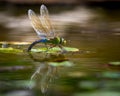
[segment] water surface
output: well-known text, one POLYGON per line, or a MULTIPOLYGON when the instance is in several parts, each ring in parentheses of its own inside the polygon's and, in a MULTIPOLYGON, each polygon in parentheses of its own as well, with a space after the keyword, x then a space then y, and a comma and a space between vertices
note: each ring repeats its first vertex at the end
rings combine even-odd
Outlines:
MULTIPOLYGON (((93 8, 84 6, 67 6, 63 8, 62 6, 47 6, 50 11, 50 16, 53 22, 52 22, 55 28, 56 32, 58 32, 60 36, 64 37, 68 41, 66 46, 75 47, 81 51, 75 53, 61 54, 50 54, 46 55, 45 53, 38 53, 28 54, 27 52, 14 54, 8 53, 0 53, 0 96, 45 96, 43 95, 52 96, 100 96, 120 96, 120 55, 119 57, 120 51, 120 43, 119 45, 120 37, 120 15, 119 10, 115 10, 98 7, 93 8), (118 65, 114 65, 113 63, 118 63, 118 65)), ((30 8, 36 11, 37 14, 39 14, 39 6, 16 6, 10 5, 12 6, 1 6, 0 13, 0 41, 4 41, 11 42, 9 41, 26 42, 31 42, 38 39, 35 33, 30 24, 27 14, 27 10, 30 8)), ((24 46, 24 50, 27 50, 28 46, 24 46)))

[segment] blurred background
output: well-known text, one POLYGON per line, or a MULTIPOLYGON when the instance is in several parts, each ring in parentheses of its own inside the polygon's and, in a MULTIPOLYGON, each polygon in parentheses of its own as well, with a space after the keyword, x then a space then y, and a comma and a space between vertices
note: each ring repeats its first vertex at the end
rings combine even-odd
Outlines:
MULTIPOLYGON (((31 25, 28 16, 28 10, 32 8, 39 17, 39 9, 42 4, 46 5, 49 11, 51 22, 55 30, 59 35, 67 40, 66 46, 78 48, 80 51, 75 53, 63 54, 54 54, 46 56, 46 54, 29 54, 25 52, 17 54, 18 53, 5 53, 0 50, 0 96, 120 96, 120 1, 118 0, 0 0, 0 48, 2 47, 2 43, 7 42, 32 42, 39 39, 36 34, 31 25)), ((28 45, 22 47, 26 52, 28 45)), ((18 46, 14 48, 19 48, 22 46, 18 46)), ((12 45, 9 45, 10 48, 12 45)))

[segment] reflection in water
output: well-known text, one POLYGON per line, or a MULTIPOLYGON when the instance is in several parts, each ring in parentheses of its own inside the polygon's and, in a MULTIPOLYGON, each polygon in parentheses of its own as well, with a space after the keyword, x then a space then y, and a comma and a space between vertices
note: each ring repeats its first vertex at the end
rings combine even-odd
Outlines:
POLYGON ((41 90, 42 93, 46 93, 48 88, 51 82, 52 83, 56 77, 55 75, 57 74, 57 70, 56 67, 50 66, 44 63, 42 64, 41 62, 40 66, 37 66, 37 68, 35 72, 31 77, 31 80, 35 79, 36 83, 36 87, 40 86, 41 90))
POLYGON ((41 59, 38 59, 40 60, 34 58, 31 53, 30 55, 29 53, 29 55, 32 59, 33 61, 38 63, 38 66, 36 66, 36 70, 35 71, 31 77, 31 81, 34 81, 35 79, 35 86, 33 86, 39 88, 40 85, 41 92, 45 94, 49 88, 52 83, 56 81, 54 80, 57 79, 59 75, 60 68, 61 66, 66 67, 64 66, 71 67, 72 63, 69 61, 65 59, 64 55, 61 54, 57 55, 54 54, 54 55, 49 54, 49 57, 47 54, 45 58, 41 59))

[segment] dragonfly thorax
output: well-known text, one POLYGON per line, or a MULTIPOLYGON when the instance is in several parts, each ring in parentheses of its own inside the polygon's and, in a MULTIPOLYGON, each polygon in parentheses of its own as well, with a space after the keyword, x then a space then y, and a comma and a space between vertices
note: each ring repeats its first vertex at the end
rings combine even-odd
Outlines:
POLYGON ((54 37, 56 38, 49 39, 48 42, 56 45, 60 45, 58 44, 65 45, 66 44, 66 40, 63 39, 65 38, 58 37, 54 37))

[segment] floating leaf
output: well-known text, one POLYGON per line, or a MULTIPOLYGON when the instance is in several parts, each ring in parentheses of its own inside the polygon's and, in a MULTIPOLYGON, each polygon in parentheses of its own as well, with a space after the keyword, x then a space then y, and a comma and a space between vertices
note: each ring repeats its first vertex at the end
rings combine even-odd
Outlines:
POLYGON ((115 61, 117 62, 109 62, 110 65, 114 65, 118 66, 119 65, 120 67, 120 61, 115 61))
POLYGON ((119 92, 109 91, 98 91, 96 92, 86 92, 80 93, 76 93, 72 96, 120 96, 120 93, 119 92))
POLYGON ((75 52, 79 51, 79 49, 71 47, 65 47, 63 48, 67 51, 75 52))
MULTIPOLYGON (((31 52, 44 52, 51 53, 60 52, 62 50, 58 47, 54 47, 48 50, 48 49, 44 47, 44 48, 31 49, 31 52)), ((79 49, 71 47, 64 47, 64 50, 68 52, 75 52, 79 51, 79 49)))
POLYGON ((0 42, 0 44, 4 44, 17 45, 28 45, 32 43, 28 42, 10 42, 2 41, 4 42, 0 42))
POLYGON ((119 78, 120 78, 120 72, 103 72, 102 76, 105 78, 109 78, 113 79, 116 78, 114 79, 119 78))
POLYGON ((62 62, 49 62, 49 65, 54 66, 65 66, 69 67, 73 65, 73 63, 69 61, 64 61, 62 62))
POLYGON ((17 49, 10 47, 6 48, 0 48, 0 52, 5 53, 19 53, 23 52, 23 50, 17 49))
POLYGON ((44 52, 48 49, 46 48, 39 48, 35 49, 31 49, 31 52, 44 52))
POLYGON ((96 89, 98 86, 97 82, 93 81, 95 82, 91 81, 81 81, 79 84, 80 88, 85 89, 90 89, 88 90, 96 89))

